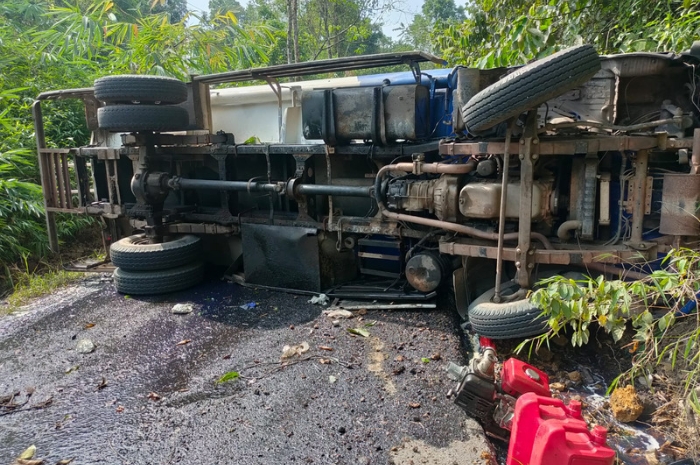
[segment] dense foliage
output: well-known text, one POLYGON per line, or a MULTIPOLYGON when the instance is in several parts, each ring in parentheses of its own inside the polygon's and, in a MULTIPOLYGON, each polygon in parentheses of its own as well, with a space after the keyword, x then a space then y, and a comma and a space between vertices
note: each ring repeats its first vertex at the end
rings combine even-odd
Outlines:
MULTIPOLYGON (((0 2, 0 198, 0 276, 4 276, 11 265, 29 256, 40 257, 47 251, 30 108, 33 97, 43 90, 89 86, 96 77, 116 73, 162 74, 186 79, 189 74, 215 72, 230 69, 398 50, 424 49, 447 58, 450 62, 488 66, 516 64, 551 53, 558 48, 582 42, 594 43, 601 53, 622 51, 687 49, 700 32, 700 4, 687 0, 624 0, 609 2, 602 0, 473 0, 464 9, 451 0, 426 0, 411 24, 397 25, 398 39, 393 40, 382 33, 381 17, 401 5, 391 0, 249 0, 244 7, 238 0, 210 0, 208 12, 190 12, 187 0, 7 0, 0 2)), ((49 103, 45 112, 47 138, 53 146, 77 146, 88 142, 80 106, 75 102, 49 103)), ((61 222, 61 237, 65 238, 84 224, 74 218, 61 222)))
POLYGON ((435 45, 450 62, 489 67, 521 64, 531 59, 546 56, 561 48, 582 43, 594 44, 601 54, 621 52, 650 51, 680 51, 689 49, 693 41, 700 37, 700 3, 689 0, 621 0, 612 2, 607 0, 476 0, 469 3, 466 20, 443 29, 434 29, 432 36, 435 45))

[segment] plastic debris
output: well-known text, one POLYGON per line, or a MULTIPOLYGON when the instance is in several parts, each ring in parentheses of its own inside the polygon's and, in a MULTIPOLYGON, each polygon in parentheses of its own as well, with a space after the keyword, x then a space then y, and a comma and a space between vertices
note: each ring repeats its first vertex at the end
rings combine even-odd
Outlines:
POLYGON ((301 355, 309 351, 310 345, 305 341, 300 344, 292 346, 286 345, 283 348, 282 359, 285 359, 301 355))
POLYGON ((256 308, 257 304, 256 302, 250 302, 243 305, 240 305, 239 308, 243 310, 250 310, 256 308))
POLYGON ((76 348, 77 352, 83 354, 87 354, 92 353, 95 349, 96 347, 94 343, 89 339, 83 339, 79 341, 78 342, 76 348))
POLYGON ((315 296, 311 298, 308 302, 309 303, 317 305, 322 305, 324 306, 329 304, 329 297, 325 294, 320 294, 317 296, 315 296))
POLYGON ((178 314, 182 315, 192 313, 194 308, 192 303, 179 303, 175 305, 174 305, 172 309, 172 313, 174 314, 178 314))

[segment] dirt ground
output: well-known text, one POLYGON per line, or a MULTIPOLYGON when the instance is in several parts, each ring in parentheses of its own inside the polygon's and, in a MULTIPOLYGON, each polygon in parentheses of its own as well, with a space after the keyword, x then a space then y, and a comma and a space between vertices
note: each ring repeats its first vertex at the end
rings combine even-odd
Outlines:
POLYGON ((191 290, 161 298, 130 298, 117 294, 107 278, 96 276, 42 299, 0 320, 0 397, 18 406, 0 412, 0 464, 9 463, 31 444, 37 446, 36 456, 49 464, 74 457, 73 464, 160 464, 183 463, 287 464, 292 463, 344 464, 492 464, 494 453, 478 424, 457 408, 446 394, 453 384, 444 374, 447 361, 465 362, 459 329, 450 310, 372 312, 333 324, 319 306, 306 303, 306 298, 249 289, 222 282, 209 282, 191 290), (283 346, 307 343, 310 350, 281 362, 283 346), (171 312, 174 303, 194 303, 194 313, 179 316, 171 312), (96 346, 92 353, 78 353, 77 345, 87 338, 96 346), (238 372, 240 378, 217 384, 224 373, 238 372), (368 338, 348 333, 348 328, 366 329, 368 338), (239 308, 254 302, 254 308, 239 308))

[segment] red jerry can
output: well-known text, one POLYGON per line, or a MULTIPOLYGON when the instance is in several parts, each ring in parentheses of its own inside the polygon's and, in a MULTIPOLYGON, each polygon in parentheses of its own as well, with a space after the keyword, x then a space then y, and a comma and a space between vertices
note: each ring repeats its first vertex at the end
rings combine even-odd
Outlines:
POLYGON ((536 434, 531 459, 529 465, 543 465, 547 464, 568 465, 612 465, 615 458, 615 452, 606 445, 607 429, 601 426, 595 426, 591 432, 587 427, 582 427, 579 421, 568 419, 563 421, 551 420, 544 422, 536 434))
POLYGON ((503 363, 501 387, 503 392, 517 398, 519 396, 528 392, 532 392, 540 396, 549 397, 550 395, 548 376, 542 371, 520 360, 514 358, 510 358, 503 363))
POLYGON ((545 465, 549 464, 564 465, 612 465, 615 455, 614 451, 605 445, 607 432, 603 427, 596 427, 591 434, 581 414, 581 403, 573 400, 566 406, 562 400, 539 396, 534 393, 526 393, 516 400, 514 415, 506 465, 545 465))

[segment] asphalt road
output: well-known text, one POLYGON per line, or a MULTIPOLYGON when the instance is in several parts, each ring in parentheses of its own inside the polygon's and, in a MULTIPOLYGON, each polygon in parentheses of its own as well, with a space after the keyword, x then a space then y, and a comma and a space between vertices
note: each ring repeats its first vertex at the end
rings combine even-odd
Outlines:
POLYGON ((9 463, 32 443, 48 465, 74 457, 72 464, 385 464, 490 464, 493 455, 480 427, 445 396, 453 383, 444 376, 447 361, 464 362, 465 355, 451 309, 424 311, 371 311, 334 325, 319 306, 306 303, 306 298, 249 289, 222 282, 209 282, 189 291, 158 298, 127 298, 115 292, 111 283, 97 276, 38 300, 15 314, 0 319, 0 464, 9 463), (309 351, 280 362, 284 345, 309 344, 309 351), (196 311, 187 315, 171 314, 174 303, 192 302, 196 311), (90 339, 96 346, 94 353, 82 354, 75 349, 81 339, 90 339), (217 380, 230 371, 239 371, 240 378, 219 384, 217 380), (368 337, 349 334, 347 328, 366 328, 368 337), (255 308, 244 310, 238 306, 255 301, 255 308))

